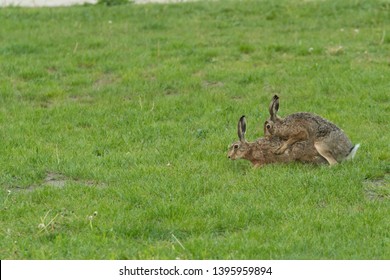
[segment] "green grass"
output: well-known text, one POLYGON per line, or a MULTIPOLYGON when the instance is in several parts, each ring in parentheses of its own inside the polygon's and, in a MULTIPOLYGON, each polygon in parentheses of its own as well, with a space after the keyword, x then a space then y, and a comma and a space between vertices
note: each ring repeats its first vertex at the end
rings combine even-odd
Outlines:
POLYGON ((267 1, 259 1, 219 1, 164 5, 122 5, 109 7, 102 5, 62 8, 0 8, 0 187, 0 259, 390 259, 390 163, 389 141, 390 6, 387 1, 267 1), (332 168, 298 164, 270 165, 256 170, 246 161, 228 161, 226 154, 228 145, 237 139, 236 126, 239 116, 246 114, 248 122, 248 140, 262 136, 262 124, 268 116, 267 107, 274 92, 281 96, 281 116, 298 111, 311 111, 329 119, 344 129, 353 142, 362 143, 355 160, 332 168))

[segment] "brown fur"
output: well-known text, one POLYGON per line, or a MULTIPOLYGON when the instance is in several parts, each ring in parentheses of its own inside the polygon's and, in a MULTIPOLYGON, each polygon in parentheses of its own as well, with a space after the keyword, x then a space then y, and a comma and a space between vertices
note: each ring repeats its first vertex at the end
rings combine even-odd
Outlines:
POLYGON ((280 137, 284 141, 275 151, 276 154, 282 154, 295 143, 301 141, 308 141, 312 143, 317 152, 327 159, 328 163, 332 165, 342 161, 349 156, 350 152, 355 147, 342 130, 329 121, 317 115, 310 113, 302 112, 291 114, 284 118, 277 116, 277 112, 279 108, 279 98, 276 94, 272 100, 269 109, 270 117, 264 124, 264 132, 267 137, 274 136, 280 137))
POLYGON ((313 143, 306 141, 297 142, 292 145, 283 154, 275 154, 274 152, 283 142, 280 137, 272 136, 260 138, 254 142, 247 142, 245 139, 246 125, 245 118, 243 115, 238 122, 238 136, 240 141, 235 142, 230 146, 227 157, 233 160, 240 159, 245 159, 250 161, 256 167, 258 167, 266 164, 277 163, 287 163, 296 161, 305 163, 322 164, 327 162, 317 151, 314 147, 313 143))

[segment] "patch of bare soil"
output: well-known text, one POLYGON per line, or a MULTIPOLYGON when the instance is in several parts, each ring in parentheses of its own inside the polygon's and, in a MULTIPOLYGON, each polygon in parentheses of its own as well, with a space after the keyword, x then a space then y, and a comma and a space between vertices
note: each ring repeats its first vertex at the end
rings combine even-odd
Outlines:
POLYGON ((368 179, 363 182, 365 194, 368 199, 371 200, 375 201, 386 200, 390 199, 390 174, 386 174, 383 178, 369 179, 368 179))
POLYGON ((48 172, 45 177, 41 182, 27 187, 28 188, 15 187, 16 192, 17 191, 27 191, 25 192, 33 191, 46 186, 57 188, 64 188, 67 186, 76 184, 81 186, 90 187, 104 187, 104 184, 91 180, 85 180, 69 178, 62 174, 53 172, 48 172))

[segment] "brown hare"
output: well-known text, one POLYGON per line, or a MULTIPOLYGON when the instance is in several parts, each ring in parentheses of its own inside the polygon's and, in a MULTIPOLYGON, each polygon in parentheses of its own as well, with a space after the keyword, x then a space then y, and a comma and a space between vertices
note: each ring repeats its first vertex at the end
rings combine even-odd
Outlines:
POLYGON ((270 118, 264 123, 264 133, 266 137, 275 136, 280 137, 284 142, 275 151, 276 154, 282 154, 293 144, 300 141, 308 141, 314 144, 314 147, 320 155, 326 159, 330 165, 336 164, 346 159, 351 159, 355 156, 356 152, 360 145, 353 145, 352 143, 342 130, 329 121, 315 114, 303 112, 294 113, 284 118, 277 116, 277 114, 279 107, 279 98, 276 94, 272 100, 269 107, 270 118))
POLYGON ((274 154, 275 149, 283 143, 279 137, 275 136, 260 138, 254 142, 247 142, 245 138, 246 128, 246 121, 245 116, 242 116, 238 123, 238 133, 239 141, 233 143, 230 147, 228 153, 228 158, 232 160, 241 159, 249 160, 256 168, 266 164, 277 163, 285 163, 297 161, 305 163, 321 164, 327 162, 317 151, 314 147, 313 144, 308 141, 303 141, 295 143, 282 154, 274 154))

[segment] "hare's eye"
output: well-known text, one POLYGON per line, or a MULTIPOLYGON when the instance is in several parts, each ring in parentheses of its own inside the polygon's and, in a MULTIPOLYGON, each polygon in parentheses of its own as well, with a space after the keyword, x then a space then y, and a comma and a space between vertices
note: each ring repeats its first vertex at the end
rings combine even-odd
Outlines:
POLYGON ((236 143, 234 146, 234 149, 238 149, 239 147, 238 143, 237 145, 236 143))
POLYGON ((269 125, 268 123, 266 126, 267 129, 270 129, 271 127, 270 123, 269 125))

